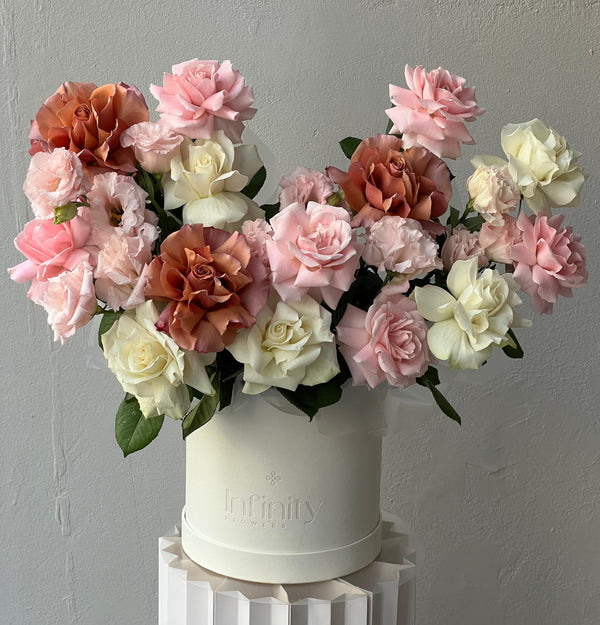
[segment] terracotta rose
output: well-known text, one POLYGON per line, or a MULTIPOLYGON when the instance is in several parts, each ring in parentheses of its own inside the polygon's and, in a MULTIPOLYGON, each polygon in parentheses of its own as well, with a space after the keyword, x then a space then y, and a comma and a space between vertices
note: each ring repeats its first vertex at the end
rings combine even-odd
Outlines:
POLYGON ((428 220, 442 215, 446 210, 452 193, 448 168, 442 160, 424 148, 415 147, 402 151, 402 140, 392 135, 378 135, 362 141, 352 156, 348 173, 333 167, 326 168, 330 178, 340 186, 350 207, 356 214, 352 224, 369 227, 386 214, 421 220, 428 220))
POLYGON ((132 147, 121 148, 120 136, 129 126, 149 120, 148 110, 143 96, 137 88, 123 83, 109 84, 99 87, 91 83, 65 82, 40 108, 32 125, 29 138, 31 142, 30 154, 33 155, 41 151, 48 152, 61 147, 77 153, 88 173, 94 174, 107 169, 125 174, 137 171, 132 147))
POLYGON ((255 317, 266 303, 269 291, 269 281, 266 270, 259 258, 252 255, 251 249, 244 236, 237 231, 232 234, 220 229, 195 224, 186 225, 166 238, 161 246, 161 254, 150 263, 147 273, 146 296, 154 300, 167 302, 156 324, 157 329, 167 332, 181 348, 202 353, 219 352, 232 343, 239 329, 253 326, 256 321, 255 317))

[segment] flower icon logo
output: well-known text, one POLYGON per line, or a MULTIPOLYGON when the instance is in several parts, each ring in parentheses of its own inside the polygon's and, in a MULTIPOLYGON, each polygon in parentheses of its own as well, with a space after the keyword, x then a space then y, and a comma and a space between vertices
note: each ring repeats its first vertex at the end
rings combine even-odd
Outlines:
POLYGON ((277 485, 280 480, 281 482, 281 476, 276 473, 275 471, 270 471, 272 472, 266 475, 266 480, 273 486, 277 485))

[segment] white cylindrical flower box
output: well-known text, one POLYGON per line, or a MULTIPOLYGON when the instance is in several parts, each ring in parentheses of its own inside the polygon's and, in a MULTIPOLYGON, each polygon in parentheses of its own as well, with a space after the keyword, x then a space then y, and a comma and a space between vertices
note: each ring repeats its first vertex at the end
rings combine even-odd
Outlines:
POLYGON ((306 416, 289 413, 294 410, 284 400, 280 409, 268 402, 279 394, 238 398, 233 407, 217 413, 209 423, 187 438, 186 499, 182 522, 182 545, 188 556, 202 566, 225 576, 265 583, 301 583, 325 580, 348 574, 369 564, 378 555, 381 544, 380 489, 381 461, 381 441, 375 396, 364 389, 347 388, 341 401, 319 412, 311 423, 306 416))

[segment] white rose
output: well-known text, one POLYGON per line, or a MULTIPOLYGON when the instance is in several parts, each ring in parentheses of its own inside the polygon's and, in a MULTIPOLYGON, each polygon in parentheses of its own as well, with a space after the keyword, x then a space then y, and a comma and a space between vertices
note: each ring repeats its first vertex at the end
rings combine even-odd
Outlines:
POLYGON ((209 140, 185 138, 181 146, 181 153, 171 160, 171 170, 163 178, 165 209, 172 210, 183 205, 183 221, 187 224, 201 223, 206 226, 225 228, 244 219, 249 211, 256 204, 240 193, 262 164, 255 145, 240 145, 235 147, 222 131, 216 131, 209 140))
POLYGON ((475 171, 468 179, 466 184, 469 194, 473 201, 473 208, 489 223, 495 226, 502 226, 504 223, 503 214, 516 208, 520 198, 520 193, 506 166, 486 165, 479 165, 475 171))
POLYGON ((511 275, 501 274, 496 270, 486 269, 477 276, 477 258, 456 262, 448 274, 447 285, 450 292, 436 286, 417 287, 413 292, 419 313, 426 319, 434 322, 428 333, 428 343, 431 351, 437 358, 448 361, 450 367, 458 369, 476 369, 491 356, 493 344, 501 347, 513 343, 507 333, 510 328, 530 326, 530 322, 520 317, 513 310, 521 301, 515 292, 517 287, 511 275))
POLYGON ((334 335, 330 332, 331 314, 309 296, 304 296, 301 300, 287 303, 281 302, 277 304, 274 312, 268 307, 263 308, 257 318, 256 325, 240 332, 233 343, 228 348, 236 360, 244 364, 243 378, 245 382, 243 392, 249 394, 258 394, 272 386, 279 387, 293 391, 301 384, 311 386, 328 381, 339 372, 334 335))
POLYGON ((149 418, 159 416, 164 414, 175 419, 182 419, 190 407, 190 399, 186 384, 205 394, 215 393, 204 367, 214 360, 214 354, 202 354, 182 350, 168 335, 156 329, 155 325, 159 315, 152 301, 146 301, 133 311, 122 314, 109 330, 102 335, 104 354, 110 368, 121 384, 124 390, 137 398, 144 417, 149 418))
POLYGON ((538 119, 523 123, 506 125, 501 132, 501 145, 508 159, 508 168, 511 176, 519 188, 529 206, 536 213, 544 208, 576 206, 579 202, 579 194, 585 178, 582 168, 577 165, 577 160, 580 154, 571 149, 566 140, 552 129, 548 128, 538 119))

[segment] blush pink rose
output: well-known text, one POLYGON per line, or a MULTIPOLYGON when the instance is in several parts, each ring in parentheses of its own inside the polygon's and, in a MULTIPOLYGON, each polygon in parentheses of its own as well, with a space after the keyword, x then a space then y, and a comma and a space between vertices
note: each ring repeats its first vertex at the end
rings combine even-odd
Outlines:
POLYGON ((150 85, 151 94, 160 102, 156 110, 161 114, 161 122, 178 132, 193 139, 210 139, 215 130, 222 130, 233 143, 240 143, 244 126, 243 122, 252 118, 257 110, 250 108, 254 100, 252 88, 244 85, 244 79, 240 72, 232 68, 230 61, 225 61, 221 64, 216 61, 201 61, 195 59, 172 66, 172 74, 165 73, 163 77, 163 87, 150 85))
POLYGON ((291 173, 281 179, 279 185, 282 189, 279 195, 281 206, 283 208, 294 202, 299 202, 305 205, 310 201, 316 202, 320 204, 325 204, 334 191, 334 186, 330 178, 321 172, 301 167, 296 167, 291 173))
POLYGON ((393 216, 385 216, 374 224, 366 234, 366 243, 363 255, 364 260, 370 265, 374 265, 381 271, 389 270, 402 275, 405 279, 409 279, 428 272, 436 268, 441 269, 442 265, 441 260, 437 257, 438 247, 434 240, 423 228, 420 223, 416 220, 393 216))
POLYGON ((413 69, 406 65, 405 76, 409 90, 393 85, 389 86, 390 99, 395 106, 385 111, 394 124, 391 133, 402 133, 402 139, 406 147, 423 146, 441 158, 456 158, 460 156, 460 143, 471 144, 475 143, 465 126, 465 122, 474 120, 485 112, 477 104, 475 97, 475 88, 465 86, 465 79, 455 75, 440 67, 427 73, 421 65, 413 69))
POLYGON ((34 279, 45 280, 56 276, 65 271, 73 271, 77 266, 86 261, 91 262, 90 253, 91 248, 89 243, 90 231, 90 226, 82 216, 77 216, 69 221, 56 225, 52 220, 44 219, 35 219, 26 224, 23 231, 15 238, 15 247, 26 256, 27 260, 8 270, 12 279, 19 283, 34 279))
POLYGON ((485 251, 479 241, 479 236, 477 232, 472 233, 463 225, 458 225, 447 238, 442 248, 441 253, 444 269, 449 271, 458 260, 466 260, 472 257, 477 257, 479 267, 484 267, 488 265, 488 261, 485 251))
POLYGON ((143 169, 151 173, 163 173, 169 171, 171 159, 179 154, 183 136, 176 133, 168 127, 155 122, 142 122, 132 126, 121 135, 121 147, 133 147, 136 159, 143 169))
POLYGON ((483 224, 479 234, 479 244, 484 250, 488 259, 492 261, 508 264, 512 264, 512 258, 511 253, 512 247, 521 241, 522 237, 522 232, 517 226, 516 219, 509 215, 503 215, 503 226, 495 226, 487 222, 483 224))
POLYGON ((522 241, 512 248, 512 257, 515 267, 514 278, 520 288, 529 295, 532 307, 540 314, 551 314, 559 295, 570 297, 573 289, 581 286, 587 282, 588 274, 586 270, 586 250, 580 242, 582 237, 574 234, 571 227, 560 227, 564 219, 563 215, 548 216, 540 213, 529 218, 522 212, 517 221, 517 227, 522 231, 522 241))
POLYGON ((267 250, 267 242, 272 238, 273 228, 266 220, 260 218, 253 221, 249 220, 243 222, 241 230, 245 237, 247 242, 251 249, 253 255, 257 257, 263 264, 270 275, 270 268, 267 250))
POLYGON ((89 181, 83 172, 82 163, 75 153, 63 148, 58 148, 49 153, 41 152, 33 155, 28 170, 23 189, 31 204, 35 216, 41 219, 49 219, 54 217, 54 208, 62 206, 75 199, 87 190, 89 181))
POLYGON ((364 385, 373 388, 386 380, 390 385, 403 388, 414 384, 417 378, 424 374, 432 360, 427 343, 427 326, 425 320, 417 311, 417 304, 402 294, 406 284, 400 287, 391 284, 383 288, 367 312, 349 304, 341 321, 336 328, 340 350, 351 372, 354 385, 364 385))
POLYGON ((97 307, 97 302, 94 290, 92 266, 88 263, 83 262, 71 271, 66 271, 47 280, 34 280, 28 292, 28 297, 37 304, 42 305, 48 314, 48 322, 54 331, 54 340, 60 340, 62 344, 75 333, 77 329, 87 324, 95 314, 97 307))
POLYGON ((347 290, 354 279, 354 274, 359 264, 359 255, 356 240, 356 235, 351 226, 349 213, 342 208, 314 202, 309 202, 305 210, 304 206, 297 202, 288 206, 272 218, 273 235, 272 240, 267 241, 267 251, 271 268, 273 286, 284 301, 298 301, 313 288, 331 308, 335 308, 343 292, 347 290))

